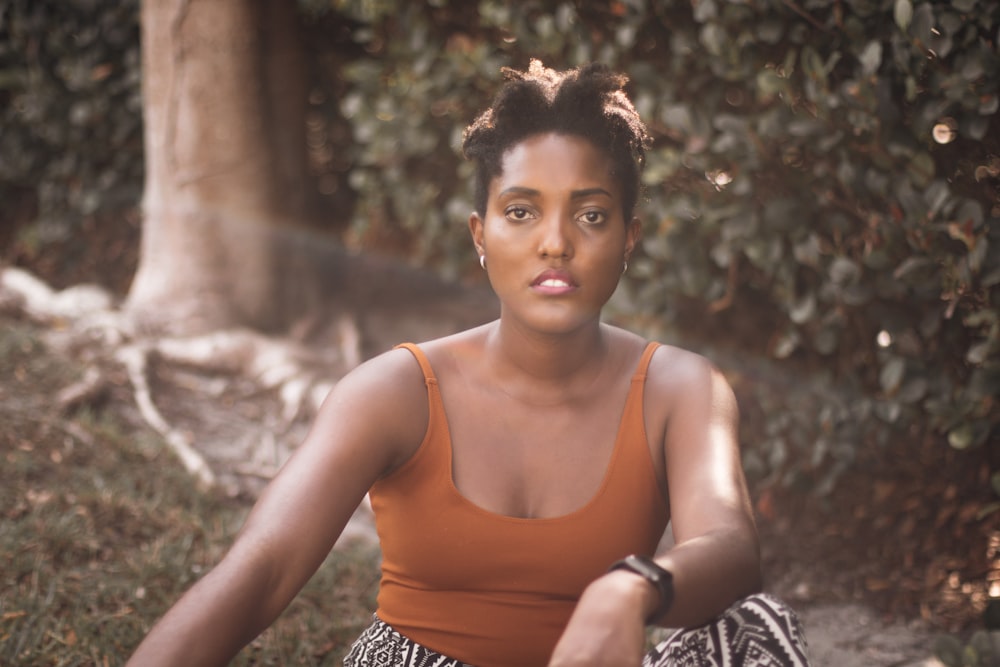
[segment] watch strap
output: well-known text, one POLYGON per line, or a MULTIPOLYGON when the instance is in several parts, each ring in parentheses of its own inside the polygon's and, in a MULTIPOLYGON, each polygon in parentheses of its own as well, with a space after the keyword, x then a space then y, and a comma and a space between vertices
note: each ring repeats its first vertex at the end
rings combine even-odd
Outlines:
POLYGON ((646 619, 646 625, 654 624, 667 614, 673 602, 673 580, 671 572, 659 565, 649 557, 633 554, 612 564, 609 568, 609 572, 620 569, 625 569, 641 576, 653 585, 659 591, 659 602, 656 608, 646 619))

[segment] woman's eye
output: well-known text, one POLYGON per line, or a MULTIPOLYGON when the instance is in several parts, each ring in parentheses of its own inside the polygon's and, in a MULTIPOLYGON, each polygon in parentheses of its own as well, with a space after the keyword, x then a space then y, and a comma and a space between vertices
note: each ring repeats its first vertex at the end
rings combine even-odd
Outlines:
POLYGON ((523 221, 530 218, 530 211, 526 208, 518 206, 512 206, 506 210, 506 217, 516 221, 523 221))
POLYGON ((579 217, 581 221, 587 224, 592 225, 600 224, 604 222, 606 217, 603 211, 595 210, 589 210, 582 213, 579 217))

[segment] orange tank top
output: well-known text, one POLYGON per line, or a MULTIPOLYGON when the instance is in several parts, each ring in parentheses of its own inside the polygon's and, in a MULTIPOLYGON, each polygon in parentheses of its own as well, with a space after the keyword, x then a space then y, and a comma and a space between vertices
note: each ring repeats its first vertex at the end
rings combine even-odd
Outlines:
POLYGON ((554 518, 526 519, 499 515, 480 508, 460 494, 452 479, 451 443, 447 420, 434 372, 422 351, 413 344, 403 344, 416 358, 425 376, 429 405, 429 423, 421 445, 404 465, 372 486, 370 494, 383 556, 377 615, 397 631, 428 648, 478 667, 527 667, 545 665, 584 588, 615 561, 631 553, 653 555, 670 514, 658 486, 644 428, 643 394, 646 371, 657 343, 648 344, 630 386, 612 454, 601 485, 591 501, 570 514, 554 518))

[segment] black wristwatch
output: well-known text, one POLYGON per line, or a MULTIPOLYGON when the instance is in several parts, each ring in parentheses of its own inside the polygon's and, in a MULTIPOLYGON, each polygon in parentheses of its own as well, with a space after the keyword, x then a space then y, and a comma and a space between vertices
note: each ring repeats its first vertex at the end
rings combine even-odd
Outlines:
POLYGON ((673 584, 671 572, 660 566, 648 557, 632 554, 610 565, 609 572, 620 569, 626 569, 643 577, 657 588, 660 596, 659 603, 657 607, 646 620, 647 625, 657 623, 669 610, 673 601, 673 584))

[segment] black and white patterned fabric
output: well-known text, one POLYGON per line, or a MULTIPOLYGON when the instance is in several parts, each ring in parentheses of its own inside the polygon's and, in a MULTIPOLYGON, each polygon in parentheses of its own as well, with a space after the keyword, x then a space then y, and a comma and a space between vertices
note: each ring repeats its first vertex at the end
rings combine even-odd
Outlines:
POLYGON ((645 656, 642 667, 808 667, 807 649, 801 625, 794 611, 778 599, 766 594, 755 594, 736 603, 713 622, 697 628, 676 631, 645 656))
MULTIPOLYGON (((713 622, 697 628, 676 631, 645 656, 642 667, 808 667, 806 644, 801 625, 794 611, 772 596, 757 594, 744 599, 731 607, 713 622)), ((473 667, 426 648, 402 635, 376 617, 355 643, 344 660, 345 667, 473 667)))
POLYGON ((473 667, 455 659, 449 658, 425 647, 400 634, 387 624, 375 617, 373 622, 355 642, 343 661, 344 667, 473 667))

